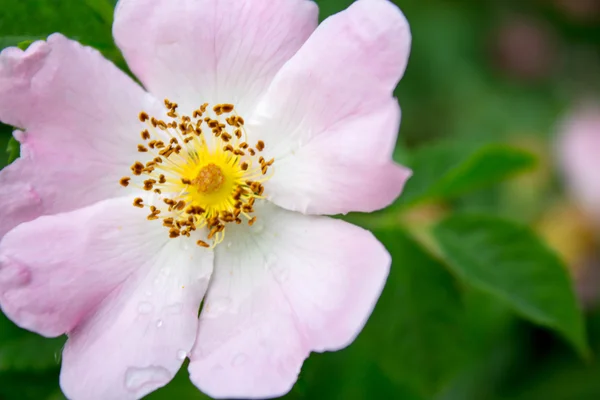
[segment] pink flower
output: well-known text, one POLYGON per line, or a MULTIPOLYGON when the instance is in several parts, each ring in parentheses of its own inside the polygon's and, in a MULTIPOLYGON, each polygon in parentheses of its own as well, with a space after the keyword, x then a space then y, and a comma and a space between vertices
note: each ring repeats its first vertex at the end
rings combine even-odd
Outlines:
POLYGON ((560 136, 558 142, 558 149, 559 161, 567 188, 574 199, 583 211, 593 219, 596 224, 600 224, 600 179, 598 173, 600 169, 600 106, 586 104, 575 109, 563 121, 560 128, 560 136))
POLYGON ((400 121, 400 109, 392 93, 406 66, 410 44, 409 26, 400 11, 387 0, 361 0, 317 27, 317 6, 307 0, 120 0, 115 13, 114 36, 129 65, 147 92, 95 51, 57 34, 22 51, 10 47, 0 55, 0 120, 19 128, 15 135, 21 143, 21 158, 0 173, 0 303, 4 312, 20 326, 46 336, 69 335, 62 359, 61 386, 69 399, 136 399, 168 383, 188 356, 191 381, 212 397, 271 397, 284 394, 293 386, 304 359, 313 351, 337 350, 348 345, 360 331, 384 286, 391 258, 372 234, 347 222, 318 215, 373 211, 389 205, 400 193, 410 172, 390 161, 400 121))

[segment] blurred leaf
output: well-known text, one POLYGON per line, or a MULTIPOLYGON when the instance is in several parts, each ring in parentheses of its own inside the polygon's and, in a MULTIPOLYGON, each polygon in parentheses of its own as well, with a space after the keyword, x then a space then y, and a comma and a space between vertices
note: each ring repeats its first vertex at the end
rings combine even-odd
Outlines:
POLYGON ((445 387, 441 396, 436 397, 437 400, 491 399, 505 379, 505 371, 513 365, 519 357, 523 356, 522 350, 515 339, 520 338, 522 332, 517 329, 518 323, 522 323, 507 304, 496 297, 484 292, 465 286, 462 297, 466 310, 466 318, 465 329, 471 356, 468 364, 452 382, 445 387))
POLYGON ((62 398, 57 395, 60 391, 59 387, 58 370, 44 372, 31 371, 25 372, 0 372, 0 399, 5 400, 43 400, 47 399, 58 400, 62 398))
POLYGON ((99 0, 73 1, 67 2, 60 0, 32 0, 20 1, 14 0, 3 6, 0 15, 0 49, 10 46, 15 46, 24 41, 44 40, 53 33, 58 32, 85 45, 90 45, 101 51, 105 56, 124 69, 124 64, 121 54, 116 48, 113 42, 110 25, 115 1, 109 0, 99 0))
POLYGON ((7 317, 0 313, 0 371, 20 371, 37 370, 41 371, 58 367, 58 361, 65 341, 65 337, 49 339, 21 329, 9 321, 7 317))
POLYGON ((443 197, 453 197, 481 187, 499 182, 516 174, 532 168, 535 164, 535 157, 531 154, 518 149, 500 145, 492 145, 481 149, 463 162, 463 163, 447 172, 427 193, 428 196, 443 197))
POLYGON ((596 362, 590 366, 567 359, 568 360, 553 360, 546 365, 542 365, 534 371, 525 384, 516 388, 508 388, 508 394, 496 397, 497 400, 528 400, 533 399, 556 400, 566 400, 570 399, 585 400, 596 400, 600 398, 600 365, 596 362))
POLYGON ((414 174, 407 184, 401 200, 401 204, 413 204, 425 200, 432 200, 453 198, 470 191, 492 185, 532 168, 536 162, 535 156, 525 151, 513 147, 498 145, 488 145, 471 152, 460 146, 438 146, 423 148, 414 155, 411 164, 414 174))
POLYGON ((320 21, 322 21, 331 15, 339 12, 345 9, 352 4, 353 0, 315 0, 319 8, 319 17, 320 21))
POLYGON ((6 150, 8 154, 7 164, 11 163, 19 157, 20 150, 20 146, 18 141, 13 137, 12 136, 9 140, 6 150))
POLYGON ((108 0, 85 0, 85 3, 93 10, 111 27, 113 21, 114 5, 108 0))
POLYGON ((376 235, 391 253, 393 262, 386 287, 368 326, 363 335, 369 335, 372 354, 383 371, 395 381, 406 385, 426 398, 430 398, 455 374, 464 361, 464 349, 462 326, 464 312, 454 280, 441 263, 430 255, 402 230, 396 228, 376 231, 376 235))
POLYGON ((435 227, 433 233, 447 258, 450 266, 455 274, 474 287, 487 292, 505 301, 514 308, 517 313, 536 323, 556 330, 572 343, 581 355, 587 356, 588 352, 582 317, 567 270, 559 258, 544 245, 529 228, 493 216, 462 215, 458 214, 448 218, 435 227))
POLYGON ((370 398, 379 399, 412 400, 425 400, 405 385, 395 382, 383 373, 366 349, 365 344, 377 338, 376 335, 363 332, 355 342, 347 348, 337 352, 317 354, 311 354, 303 366, 297 382, 290 393, 282 397, 286 400, 302 400, 325 399, 361 400, 370 398))
POLYGON ((4 167, 4 166, 8 164, 8 159, 10 155, 8 147, 9 147, 10 139, 13 137, 11 133, 13 128, 0 122, 0 149, 5 149, 5 151, 0 151, 0 169, 4 167))
POLYGON ((30 35, 18 35, 14 36, 0 36, 0 49, 14 46, 18 47, 22 49, 21 44, 26 43, 30 44, 38 40, 44 40, 45 37, 30 35))
POLYGON ((60 0, 34 0, 18 1, 14 0, 3 5, 0 17, 0 36, 34 36, 21 40, 27 40, 42 37, 46 37, 53 32, 61 32, 68 36, 81 36, 87 39, 96 39, 100 37, 105 37, 110 41, 110 29, 105 22, 99 19, 96 9, 87 4, 87 1, 67 2, 60 0))
MULTIPOLYGON (((575 399, 580 400, 596 400, 600 398, 600 361, 596 358, 588 363, 584 363, 579 359, 575 358, 572 353, 565 352, 561 347, 552 352, 545 352, 543 360, 530 359, 533 365, 526 366, 520 372, 517 379, 504 386, 502 392, 493 399, 500 400, 525 400, 534 399, 557 400, 575 399)), ((597 355, 600 350, 600 310, 596 310, 589 317, 587 325, 591 346, 597 355)))
POLYGON ((35 39, 31 39, 33 40, 28 40, 22 41, 18 43, 17 47, 22 50, 26 50, 31 44, 35 42, 35 39))
POLYGON ((32 333, 26 332, 22 337, 8 341, 5 341, 0 344, 0 371, 20 371, 43 370, 55 368, 59 365, 59 357, 65 342, 65 338, 56 338, 50 339, 42 337, 32 333))

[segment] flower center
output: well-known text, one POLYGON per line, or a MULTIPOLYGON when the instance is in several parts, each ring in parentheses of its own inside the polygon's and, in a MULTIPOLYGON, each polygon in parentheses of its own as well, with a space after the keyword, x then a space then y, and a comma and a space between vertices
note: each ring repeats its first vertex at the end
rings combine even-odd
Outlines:
POLYGON ((197 177, 193 181, 192 179, 192 184, 196 186, 197 190, 202 193, 206 193, 206 194, 218 191, 223 185, 225 178, 221 169, 216 165, 211 163, 201 169, 197 177))
POLYGON ((230 223, 240 224, 245 220, 251 226, 256 220, 253 207, 256 199, 261 199, 264 191, 263 183, 270 178, 269 169, 275 160, 266 161, 260 154, 266 146, 261 140, 252 147, 248 142, 243 118, 237 114, 232 104, 217 104, 210 110, 206 102, 190 116, 177 113, 177 104, 165 99, 167 120, 162 120, 141 112, 138 119, 148 126, 140 133, 144 143, 138 145, 138 152, 148 156, 147 160, 134 162, 131 168, 133 175, 121 178, 120 184, 125 187, 132 185, 153 195, 145 201, 140 197, 135 199, 133 206, 149 209, 148 221, 161 220, 170 237, 189 236, 199 228, 206 228, 208 232, 206 239, 212 242, 212 246, 204 240, 198 240, 197 244, 203 247, 213 247, 223 240, 226 225, 230 223))

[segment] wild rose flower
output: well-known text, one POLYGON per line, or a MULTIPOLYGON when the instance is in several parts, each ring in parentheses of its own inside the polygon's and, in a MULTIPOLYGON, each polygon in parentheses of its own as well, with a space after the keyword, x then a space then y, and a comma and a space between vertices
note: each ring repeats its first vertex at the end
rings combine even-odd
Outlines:
POLYGON ((120 0, 115 11, 114 36, 128 64, 147 92, 95 51, 56 34, 24 51, 10 47, 0 55, 0 120, 20 129, 14 133, 21 144, 21 158, 0 173, 0 236, 0 303, 4 312, 20 326, 46 336, 69 335, 62 357, 61 386, 69 399, 136 399, 168 383, 188 356, 192 382, 212 397, 272 397, 286 393, 294 383, 304 359, 313 351, 337 350, 349 344, 362 328, 383 287, 391 260, 387 252, 369 232, 344 222, 318 215, 377 210, 396 199, 410 173, 391 161, 401 113, 392 93, 406 66, 410 44, 409 26, 400 11, 386 0, 361 0, 317 27, 317 6, 306 0, 120 0))
POLYGON ((562 122, 559 129, 560 134, 557 145, 559 162, 568 191, 578 205, 596 224, 600 224, 600 182, 596 173, 600 167, 600 107, 591 104, 577 106, 562 122))

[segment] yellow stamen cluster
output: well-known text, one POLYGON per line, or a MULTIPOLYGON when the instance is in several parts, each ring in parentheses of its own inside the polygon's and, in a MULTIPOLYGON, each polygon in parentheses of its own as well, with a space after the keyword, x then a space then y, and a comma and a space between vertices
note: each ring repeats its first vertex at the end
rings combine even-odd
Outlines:
POLYGON ((244 218, 250 226, 256 221, 256 216, 252 216, 256 199, 261 199, 264 191, 263 183, 270 178, 269 169, 273 164, 273 159, 268 161, 258 154, 265 149, 265 142, 259 141, 253 146, 249 144, 243 118, 235 113, 233 104, 216 104, 211 110, 206 102, 190 115, 179 115, 177 104, 165 99, 166 120, 155 118, 142 111, 138 118, 147 126, 139 133, 143 143, 137 146, 138 152, 148 156, 148 160, 134 162, 131 167, 132 177, 126 176, 120 179, 120 185, 124 187, 131 185, 154 194, 153 204, 144 204, 143 198, 136 198, 133 203, 134 207, 149 208, 148 220, 161 220, 170 237, 190 236, 197 229, 206 228, 208 232, 206 239, 213 244, 198 239, 197 244, 203 247, 213 247, 223 240, 225 228, 228 223, 242 224, 244 218))

